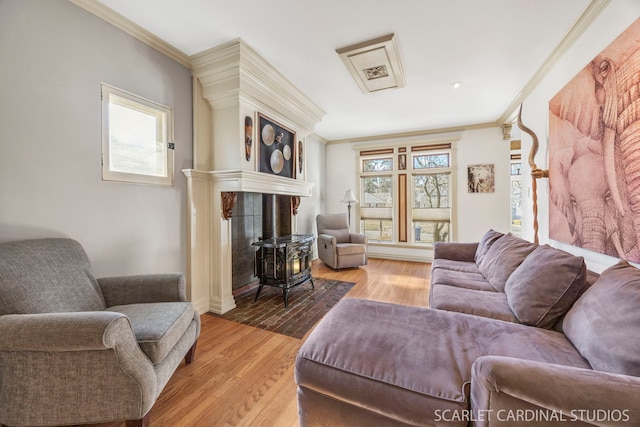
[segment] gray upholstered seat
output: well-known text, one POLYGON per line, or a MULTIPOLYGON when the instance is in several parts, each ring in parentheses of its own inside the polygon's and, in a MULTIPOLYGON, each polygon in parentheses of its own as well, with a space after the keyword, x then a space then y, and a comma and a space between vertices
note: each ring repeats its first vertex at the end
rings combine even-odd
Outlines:
POLYGON ((335 269, 354 267, 367 264, 367 249, 368 241, 365 235, 350 232, 346 214, 319 214, 316 218, 318 237, 317 241, 319 258, 328 266, 335 269))
POLYGON ((148 422, 148 413, 171 376, 184 358, 187 364, 192 362, 200 329, 200 317, 186 298, 183 274, 145 275, 96 279, 93 275, 88 258, 80 244, 72 239, 37 239, 0 244, 0 424, 13 426, 28 425, 44 426, 93 423, 128 420, 127 425, 142 425, 148 422))

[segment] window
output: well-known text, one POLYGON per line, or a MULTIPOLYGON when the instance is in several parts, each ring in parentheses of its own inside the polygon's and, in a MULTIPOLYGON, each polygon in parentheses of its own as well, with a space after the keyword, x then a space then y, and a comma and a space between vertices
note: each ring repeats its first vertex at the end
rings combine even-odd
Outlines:
POLYGON ((372 243, 403 243, 415 245, 422 245, 451 240, 452 194, 451 142, 416 146, 396 147, 364 151, 360 151, 360 193, 359 218, 360 232, 366 234, 372 243))
POLYGON ((412 215, 416 243, 430 243, 450 240, 451 205, 450 200, 451 185, 450 178, 451 174, 450 165, 450 152, 444 153, 422 154, 414 155, 413 160, 414 175, 413 180, 413 187, 414 193, 412 215))
POLYGON ((511 159, 511 186, 510 190, 511 212, 511 224, 510 229, 511 233, 517 236, 521 236, 522 232, 522 209, 521 205, 522 195, 522 186, 521 163, 520 154, 512 154, 511 159))
POLYGON ((173 124, 172 109, 104 84, 102 84, 102 180, 169 185, 173 185, 173 124))
POLYGON ((393 240, 393 223, 392 219, 393 203, 393 193, 392 176, 388 175, 384 176, 368 176, 362 177, 362 191, 360 213, 361 228, 371 241, 385 242, 389 242, 393 240))

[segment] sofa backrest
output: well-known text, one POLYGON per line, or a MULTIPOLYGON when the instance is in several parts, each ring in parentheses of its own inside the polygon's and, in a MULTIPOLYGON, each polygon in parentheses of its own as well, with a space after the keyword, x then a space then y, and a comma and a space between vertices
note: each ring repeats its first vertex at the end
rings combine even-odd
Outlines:
POLYGON ((104 310, 106 306, 102 293, 92 272, 88 258, 80 244, 72 239, 60 238, 49 238, 0 243, 0 315, 13 314, 89 311, 104 310))
POLYGON ((566 315, 563 324, 563 332, 581 354, 594 369, 613 373, 640 377, 640 270, 622 259, 615 265, 605 270, 598 279, 575 303, 566 315))

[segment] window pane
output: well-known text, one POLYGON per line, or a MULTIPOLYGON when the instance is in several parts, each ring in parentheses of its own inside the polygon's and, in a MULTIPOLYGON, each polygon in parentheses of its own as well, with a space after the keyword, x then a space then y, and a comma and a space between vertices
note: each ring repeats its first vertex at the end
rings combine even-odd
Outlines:
POLYGON ((413 168, 416 169, 437 168, 450 167, 449 154, 447 153, 445 154, 424 155, 414 156, 413 159, 413 168))
POLYGON ((522 183, 520 177, 514 177, 511 181, 511 226, 510 230, 514 235, 519 236, 521 235, 522 217, 521 201, 522 189, 522 183))
POLYGON ((431 174, 429 175, 420 175, 414 176, 414 208, 450 208, 449 191, 449 174, 431 174))
POLYGON ((423 243, 444 242, 449 241, 449 222, 442 222, 420 221, 414 223, 415 239, 416 243, 423 243))
POLYGON ((109 111, 110 170, 117 172, 130 173, 157 176, 166 176, 166 142, 164 126, 164 118, 162 114, 152 114, 122 105, 115 96, 115 102, 110 102, 109 111))
POLYGON ((363 172, 382 171, 388 171, 393 170, 393 160, 390 158, 385 158, 381 159, 371 159, 363 160, 363 172))
POLYGON ((361 222, 361 227, 370 242, 387 242, 392 241, 393 235, 393 223, 391 219, 363 219, 361 222))
POLYGON ((362 178, 362 183, 363 195, 361 205, 362 207, 381 208, 387 208, 392 207, 393 200, 392 193, 392 176, 377 176, 375 177, 368 177, 362 178))
POLYGON ((511 175, 521 175, 521 163, 511 163, 511 175))

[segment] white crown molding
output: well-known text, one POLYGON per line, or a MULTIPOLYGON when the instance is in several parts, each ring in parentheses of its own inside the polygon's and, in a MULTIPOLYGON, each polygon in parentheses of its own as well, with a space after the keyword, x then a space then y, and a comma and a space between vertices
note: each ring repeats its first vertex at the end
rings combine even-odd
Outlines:
POLYGON ((189 56, 179 50, 151 33, 100 2, 96 0, 68 0, 72 3, 80 7, 137 39, 184 66, 191 69, 191 62, 189 56))
POLYGON ((441 128, 407 132, 378 135, 369 136, 327 141, 327 145, 351 143, 367 143, 381 141, 425 137, 430 137, 439 134, 452 134, 470 130, 490 128, 499 126, 494 122, 469 125, 441 128))
POLYGON ((292 122, 295 126, 306 130, 309 134, 326 113, 314 103, 243 40, 238 38, 191 56, 192 70, 194 77, 198 78, 203 88, 203 95, 211 104, 214 109, 221 109, 232 105, 241 98, 255 105, 267 106, 292 122))
POLYGON ((513 122, 520 104, 530 95, 538 84, 542 81, 553 66, 575 42, 602 12, 608 5, 611 0, 592 0, 583 13, 562 40, 529 81, 513 100, 501 116, 497 119, 496 124, 500 125, 513 122))

